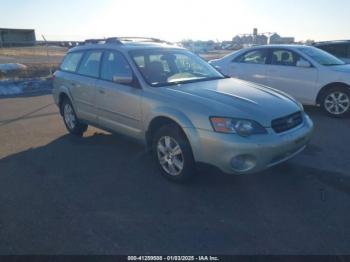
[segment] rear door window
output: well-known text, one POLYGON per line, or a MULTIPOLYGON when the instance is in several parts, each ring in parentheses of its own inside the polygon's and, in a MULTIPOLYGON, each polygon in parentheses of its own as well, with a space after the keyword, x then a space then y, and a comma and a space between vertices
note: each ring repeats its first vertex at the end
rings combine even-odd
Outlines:
POLYGON ((297 54, 289 50, 281 49, 277 49, 279 50, 273 50, 271 59, 271 63, 272 65, 289 66, 296 66, 297 62, 302 58, 297 54))
POLYGON ((235 58, 234 62, 250 64, 265 64, 267 60, 268 54, 267 50, 252 50, 254 51, 250 51, 240 56, 236 59, 235 58))
POLYGON ((70 53, 66 55, 61 65, 61 70, 69 72, 75 72, 83 55, 83 53, 81 52, 77 52, 73 53, 70 53))
POLYGON ((78 72, 79 74, 91 77, 95 77, 95 78, 99 77, 99 73, 100 63, 103 51, 87 51, 82 61, 78 70, 78 72))

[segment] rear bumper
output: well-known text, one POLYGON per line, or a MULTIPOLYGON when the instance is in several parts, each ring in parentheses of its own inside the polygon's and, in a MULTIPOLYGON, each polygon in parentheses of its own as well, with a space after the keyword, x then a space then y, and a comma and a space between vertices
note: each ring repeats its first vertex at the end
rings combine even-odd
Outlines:
POLYGON ((196 142, 191 144, 196 161, 210 164, 216 166, 226 173, 235 174, 246 174, 258 172, 286 161, 292 158, 304 150, 311 138, 313 131, 313 121, 304 113, 304 121, 302 125, 294 129, 288 131, 282 134, 277 134, 270 128, 268 128, 268 134, 262 135, 257 135, 245 138, 234 134, 223 134, 205 130, 197 130, 195 140, 189 139, 196 142), (250 163, 248 168, 236 168, 237 159, 247 159, 250 163))

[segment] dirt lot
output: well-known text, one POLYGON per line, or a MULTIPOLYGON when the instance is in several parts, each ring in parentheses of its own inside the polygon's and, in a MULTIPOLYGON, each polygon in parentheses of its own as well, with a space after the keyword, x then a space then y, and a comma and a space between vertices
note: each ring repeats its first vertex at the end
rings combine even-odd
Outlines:
POLYGON ((314 108, 306 108, 316 125, 314 137, 306 151, 287 163, 259 174, 247 176, 228 176, 206 168, 201 168, 194 183, 186 185, 172 184, 162 178, 143 147, 124 137, 110 134, 91 127, 82 139, 68 135, 50 95, 35 95, 0 99, 0 254, 205 254, 348 254, 350 249, 350 160, 350 122, 346 120, 330 119, 314 108))
POLYGON ((49 48, 38 46, 39 47, 11 48, 0 48, 0 64, 11 63, 18 63, 26 65, 27 69, 22 71, 9 73, 2 76, 8 78, 23 78, 44 77, 49 75, 50 71, 55 71, 58 67, 61 62, 63 57, 67 50, 66 48, 56 47, 49 47, 49 48))
MULTIPOLYGON (((28 78, 45 77, 50 74, 50 70, 53 72, 58 69, 59 65, 68 49, 59 47, 49 47, 48 51, 46 47, 41 47, 37 47, 13 48, 0 48, 0 64, 9 63, 18 63, 26 65, 28 69, 21 71, 16 71, 2 76, 2 78, 17 78, 15 79, 24 78, 28 78)), ((226 50, 219 50, 206 53, 200 54, 204 59, 209 60, 218 58, 222 57, 231 52, 226 50)), ((0 78, 1 80, 1 73, 0 78)))

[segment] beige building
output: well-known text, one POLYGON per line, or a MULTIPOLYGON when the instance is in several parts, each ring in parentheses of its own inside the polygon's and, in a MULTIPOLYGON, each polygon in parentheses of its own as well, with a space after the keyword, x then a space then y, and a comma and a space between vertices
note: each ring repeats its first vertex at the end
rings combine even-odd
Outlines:
POLYGON ((258 33, 258 29, 254 27, 253 34, 246 34, 236 35, 232 40, 233 45, 238 45, 242 47, 252 46, 256 45, 277 44, 291 44, 295 42, 295 38, 293 37, 281 37, 279 34, 275 33, 258 33))

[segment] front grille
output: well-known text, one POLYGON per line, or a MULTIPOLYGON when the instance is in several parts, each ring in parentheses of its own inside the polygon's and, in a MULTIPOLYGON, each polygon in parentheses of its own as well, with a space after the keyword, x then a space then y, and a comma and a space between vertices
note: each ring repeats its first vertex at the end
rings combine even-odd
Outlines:
POLYGON ((272 126, 273 130, 277 133, 281 133, 287 131, 296 127, 302 124, 303 122, 303 117, 301 112, 298 112, 282 118, 276 119, 272 121, 272 126))

